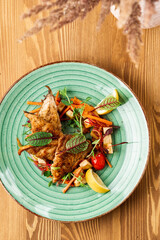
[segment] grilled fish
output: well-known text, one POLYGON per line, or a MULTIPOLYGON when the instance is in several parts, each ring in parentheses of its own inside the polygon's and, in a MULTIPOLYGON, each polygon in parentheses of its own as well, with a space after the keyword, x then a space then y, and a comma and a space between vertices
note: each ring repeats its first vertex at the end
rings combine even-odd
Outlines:
POLYGON ((58 140, 56 139, 49 144, 45 146, 41 147, 33 147, 28 149, 27 151, 28 153, 33 155, 37 157, 37 158, 41 158, 41 159, 53 161, 54 157, 55 157, 55 153, 58 145, 58 140))
POLYGON ((42 132, 51 132, 56 139, 53 139, 51 143, 45 146, 39 147, 35 147, 28 145, 28 149, 26 145, 19 149, 20 154, 24 150, 40 159, 49 160, 54 162, 51 167, 51 171, 53 176, 53 182, 56 182, 62 178, 66 174, 73 171, 78 165, 88 154, 92 150, 92 145, 88 140, 89 144, 87 150, 81 152, 76 154, 70 153, 65 151, 66 144, 68 140, 75 136, 69 135, 63 135, 61 128, 61 124, 54 97, 50 88, 47 85, 48 93, 45 98, 38 114, 29 113, 25 111, 24 113, 26 117, 30 120, 31 126, 31 133, 42 132))
POLYGON ((61 131, 61 124, 59 116, 57 109, 57 104, 56 106, 55 100, 53 94, 51 90, 48 86, 46 86, 48 89, 48 94, 47 94, 45 99, 44 100, 41 108, 39 112, 38 116, 42 118, 46 121, 52 124, 55 128, 57 130, 61 131))
MULTIPOLYGON (((27 152, 36 156, 37 157, 48 160, 53 160, 57 146, 58 146, 58 138, 63 135, 62 131, 61 130, 61 124, 58 112, 57 111, 57 107, 55 103, 54 97, 50 88, 47 85, 48 90, 48 94, 46 96, 38 115, 31 113, 25 111, 24 114, 30 121, 31 125, 31 131, 32 133, 41 132, 48 132, 52 133, 55 138, 51 143, 46 146, 40 147, 35 147, 31 146, 26 149, 24 148, 27 152)), ((19 152, 21 153, 23 150, 19 152)))
POLYGON ((49 132, 53 134, 53 136, 59 137, 60 136, 63 134, 57 125, 52 124, 52 123, 45 120, 43 118, 32 113, 26 112, 25 110, 24 115, 30 120, 31 126, 31 131, 32 133, 39 132, 49 132))
POLYGON ((92 147, 91 143, 89 141, 89 144, 87 150, 81 152, 76 154, 65 152, 65 148, 67 141, 73 137, 75 136, 69 135, 62 135, 58 140, 58 146, 56 150, 55 157, 53 161, 53 163, 51 167, 51 171, 53 176, 53 182, 57 182, 59 180, 65 175, 68 173, 73 171, 78 165, 88 154, 91 151, 92 147), (57 168, 58 166, 58 170, 57 168))

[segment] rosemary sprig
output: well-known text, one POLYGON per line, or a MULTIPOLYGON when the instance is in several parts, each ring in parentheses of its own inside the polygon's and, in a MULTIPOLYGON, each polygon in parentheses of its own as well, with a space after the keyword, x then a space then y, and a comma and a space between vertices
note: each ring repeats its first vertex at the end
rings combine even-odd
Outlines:
POLYGON ((92 143, 94 146, 91 151, 89 155, 87 155, 87 159, 88 158, 92 156, 94 157, 94 150, 99 143, 100 141, 100 139, 96 140, 93 142, 92 143))
POLYGON ((68 106, 69 105, 71 105, 73 103, 70 99, 67 93, 67 88, 66 87, 62 90, 60 90, 60 95, 62 99, 61 102, 68 106))
POLYGON ((63 180, 62 184, 64 184, 66 180, 69 180, 67 179, 71 180, 72 173, 69 173, 62 178, 63 180))
POLYGON ((73 115, 74 119, 73 119, 76 124, 80 129, 80 134, 83 135, 83 128, 82 121, 83 115, 82 117, 85 106, 80 107, 82 108, 74 108, 73 113, 73 115))

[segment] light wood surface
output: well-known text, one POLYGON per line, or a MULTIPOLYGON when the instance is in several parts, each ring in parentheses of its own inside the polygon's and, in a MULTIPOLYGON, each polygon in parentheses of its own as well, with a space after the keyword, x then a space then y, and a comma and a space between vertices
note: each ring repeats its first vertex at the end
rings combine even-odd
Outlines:
POLYGON ((20 21, 20 15, 29 7, 34 3, 35 5, 39 0, 30 1, 26 0, 0 0, 0 7, 0 99, 12 84, 20 77, 33 69, 42 65, 56 61, 75 60, 94 64, 116 74, 128 84, 138 96, 143 106, 147 113, 151 132, 151 151, 146 172, 140 183, 130 198, 119 207, 105 216, 81 223, 62 223, 45 219, 34 215, 23 208, 10 196, 0 184, 0 240, 71 240, 156 240, 160 239, 160 27, 154 28, 143 32, 144 45, 142 47, 140 63, 137 70, 130 61, 125 51, 125 38, 120 30, 116 29, 116 21, 114 17, 109 15, 98 33, 96 30, 96 24, 98 19, 99 7, 89 14, 84 21, 79 20, 53 33, 49 33, 48 28, 20 44, 17 41, 32 24, 35 18, 24 21, 20 21))

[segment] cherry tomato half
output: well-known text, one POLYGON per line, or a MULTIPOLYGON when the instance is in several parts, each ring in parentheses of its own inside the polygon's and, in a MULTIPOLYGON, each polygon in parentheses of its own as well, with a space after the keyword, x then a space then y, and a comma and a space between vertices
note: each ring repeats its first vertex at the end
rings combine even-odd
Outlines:
POLYGON ((105 166, 105 157, 102 153, 98 153, 97 155, 93 157, 92 155, 91 162, 93 166, 96 170, 100 170, 104 168, 105 166))

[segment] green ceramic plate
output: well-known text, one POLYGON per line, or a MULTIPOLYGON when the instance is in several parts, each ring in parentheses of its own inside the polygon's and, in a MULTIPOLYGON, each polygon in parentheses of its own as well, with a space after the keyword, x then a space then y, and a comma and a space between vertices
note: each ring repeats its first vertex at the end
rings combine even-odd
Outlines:
POLYGON ((94 66, 80 63, 65 62, 48 65, 40 68, 28 74, 15 84, 7 94, 1 103, 0 112, 0 176, 2 183, 10 194, 23 206, 34 213, 51 219, 63 221, 80 221, 90 219, 106 213, 112 210, 124 201, 130 195, 137 185, 143 174, 146 166, 149 149, 149 136, 147 124, 144 114, 140 105, 135 96, 128 87, 117 78, 110 73, 94 66), (49 85, 54 93, 66 86, 70 96, 77 96, 83 100, 89 96, 93 98, 89 101, 94 106, 102 99, 116 88, 120 95, 121 101, 123 104, 107 116, 115 125, 119 125, 120 129, 115 131, 113 135, 114 144, 126 141, 130 143, 126 145, 121 145, 114 148, 114 154, 108 157, 114 168, 106 167, 98 173, 105 183, 112 191, 105 194, 99 194, 86 187, 72 188, 65 194, 62 193, 62 186, 57 187, 55 186, 47 187, 50 180, 42 176, 40 170, 36 168, 32 162, 27 159, 27 152, 18 157, 16 138, 25 139, 22 135, 24 131, 22 125, 27 121, 23 114, 23 110, 30 111, 33 107, 26 104, 26 100, 40 101, 47 92, 45 85, 49 85))

